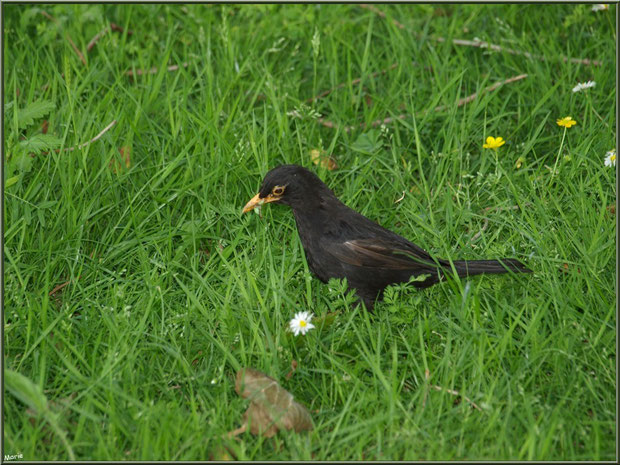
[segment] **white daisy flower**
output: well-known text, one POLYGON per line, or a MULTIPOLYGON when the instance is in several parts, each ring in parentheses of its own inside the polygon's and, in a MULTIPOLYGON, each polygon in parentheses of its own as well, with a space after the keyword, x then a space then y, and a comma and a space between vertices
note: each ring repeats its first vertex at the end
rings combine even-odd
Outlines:
POLYGON ((310 322, 313 316, 310 312, 300 312, 295 314, 295 317, 290 321, 289 326, 290 329, 296 336, 300 334, 305 335, 309 330, 314 328, 315 326, 312 324, 310 322))
POLYGON ((605 166, 611 167, 615 167, 616 163, 616 149, 609 151, 606 153, 605 166))
POLYGON ((594 4, 591 9, 594 12, 606 10, 610 9, 609 8, 609 4, 594 4))
POLYGON ((596 82, 594 81, 589 81, 582 83, 578 83, 572 90, 572 92, 579 92, 579 91, 594 87, 596 86, 596 82))

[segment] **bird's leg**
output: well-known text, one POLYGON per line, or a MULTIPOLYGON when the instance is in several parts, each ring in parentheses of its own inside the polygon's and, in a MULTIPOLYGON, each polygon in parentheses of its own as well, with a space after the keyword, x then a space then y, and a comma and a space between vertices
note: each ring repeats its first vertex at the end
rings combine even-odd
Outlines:
POLYGON ((382 291, 376 293, 370 292, 366 290, 363 293, 360 289, 356 289, 356 293, 357 299, 356 298, 355 306, 363 305, 365 309, 371 313, 373 313, 374 309, 374 305, 377 299, 381 299, 382 291))

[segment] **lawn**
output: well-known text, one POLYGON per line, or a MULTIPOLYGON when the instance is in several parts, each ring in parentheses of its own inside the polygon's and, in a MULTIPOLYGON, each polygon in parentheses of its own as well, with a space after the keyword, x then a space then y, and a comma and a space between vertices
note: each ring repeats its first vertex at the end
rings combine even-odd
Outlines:
POLYGON ((49 460, 616 460, 616 168, 605 165, 606 154, 616 146, 616 4, 597 12, 589 5, 161 5, 3 5, 4 33, 4 248, 4 459, 49 460), (440 257, 455 259, 518 258, 534 273, 452 279, 423 291, 393 285, 372 314, 356 306, 339 280, 324 285, 310 274, 289 208, 265 204, 259 214, 240 214, 270 168, 292 162, 314 170, 344 203, 440 257), (246 432, 229 437, 241 424, 249 402, 235 393, 235 376, 241 367, 252 367, 276 379, 311 415, 314 428, 307 432, 281 431, 270 438, 246 432), (317 327, 304 336, 287 331, 290 319, 299 311, 313 312, 317 327), (490 136, 506 141, 496 149, 482 147, 490 136), (571 128, 556 124, 567 115, 577 122, 571 128), (573 92, 575 85, 590 81, 596 85, 573 92))

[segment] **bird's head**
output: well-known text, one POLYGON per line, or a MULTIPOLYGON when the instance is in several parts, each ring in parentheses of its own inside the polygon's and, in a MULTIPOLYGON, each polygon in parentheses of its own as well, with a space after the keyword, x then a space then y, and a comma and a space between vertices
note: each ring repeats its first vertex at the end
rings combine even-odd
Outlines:
POLYGON ((276 202, 287 205, 294 209, 306 209, 311 205, 319 201, 322 195, 334 195, 320 179, 317 175, 306 169, 297 165, 282 165, 269 171, 265 176, 263 180, 259 192, 243 207, 243 213, 249 212, 256 207, 268 203, 276 202))

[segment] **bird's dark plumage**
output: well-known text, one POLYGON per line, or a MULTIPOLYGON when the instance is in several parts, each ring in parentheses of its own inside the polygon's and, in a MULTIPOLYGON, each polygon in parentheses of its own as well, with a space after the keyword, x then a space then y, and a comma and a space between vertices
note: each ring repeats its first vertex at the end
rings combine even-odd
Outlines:
POLYGON ((384 288, 391 284, 411 281, 416 288, 425 288, 437 283, 447 273, 451 273, 452 268, 461 277, 484 273, 529 272, 528 268, 515 259, 465 261, 465 260, 450 261, 431 257, 426 251, 402 237, 372 221, 340 202, 333 192, 311 171, 296 165, 283 165, 269 171, 263 181, 259 192, 244 208, 244 213, 263 203, 275 202, 287 205, 292 209, 310 270, 322 281, 326 282, 331 278, 346 278, 350 288, 355 290, 368 309, 372 309, 377 298, 381 298, 384 288))

